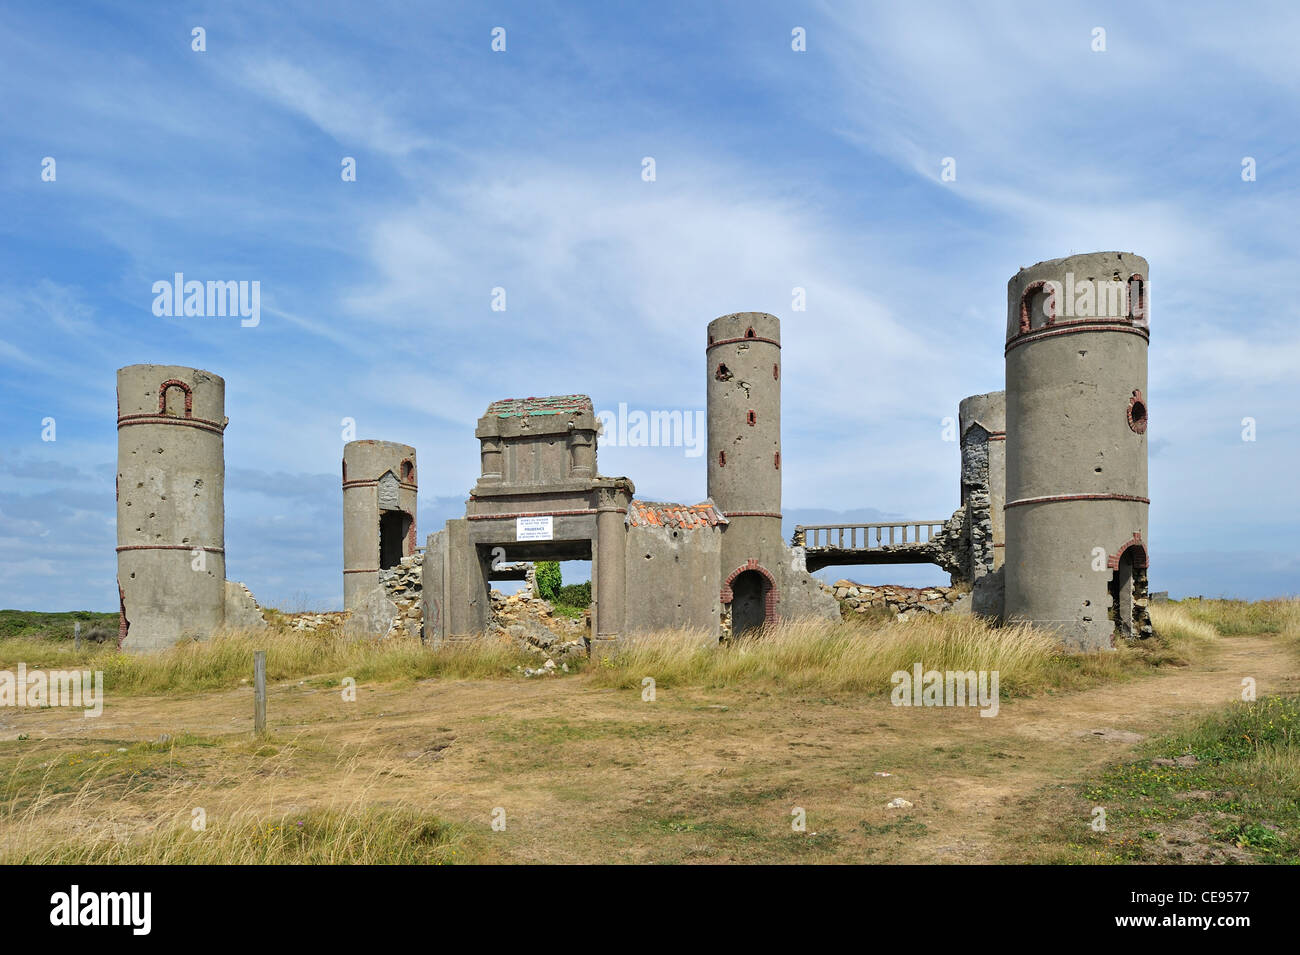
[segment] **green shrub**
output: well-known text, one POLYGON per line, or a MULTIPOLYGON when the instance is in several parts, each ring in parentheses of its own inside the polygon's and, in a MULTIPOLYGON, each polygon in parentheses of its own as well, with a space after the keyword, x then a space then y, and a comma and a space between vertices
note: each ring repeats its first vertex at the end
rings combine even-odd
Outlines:
POLYGON ((590 580, 582 583, 560 586, 556 596, 555 603, 564 606, 581 610, 590 607, 591 601, 591 585, 590 580))
POLYGON ((538 596, 547 601, 554 602, 562 585, 561 569, 557 561, 540 561, 535 564, 536 581, 538 596))

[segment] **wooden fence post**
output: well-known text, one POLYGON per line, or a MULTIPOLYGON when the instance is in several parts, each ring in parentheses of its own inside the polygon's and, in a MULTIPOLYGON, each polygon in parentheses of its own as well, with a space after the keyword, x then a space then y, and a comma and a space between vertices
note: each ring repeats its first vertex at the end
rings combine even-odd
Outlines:
POLYGON ((254 660, 254 690, 255 694, 254 711, 254 729, 257 736, 265 735, 266 727, 266 651, 255 651, 254 660))

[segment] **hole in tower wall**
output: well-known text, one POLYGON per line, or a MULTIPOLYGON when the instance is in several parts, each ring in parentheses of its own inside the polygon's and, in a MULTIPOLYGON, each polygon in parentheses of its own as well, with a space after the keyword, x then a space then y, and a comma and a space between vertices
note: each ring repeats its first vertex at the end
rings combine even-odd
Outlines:
POLYGON ((733 374, 725 364, 721 363, 717 367, 715 374, 715 379, 719 381, 725 381, 730 380, 733 376, 733 374))
POLYGON ((397 566, 402 560, 404 543, 412 525, 412 516, 401 511, 383 511, 380 517, 380 532, 379 565, 380 569, 387 569, 397 566))

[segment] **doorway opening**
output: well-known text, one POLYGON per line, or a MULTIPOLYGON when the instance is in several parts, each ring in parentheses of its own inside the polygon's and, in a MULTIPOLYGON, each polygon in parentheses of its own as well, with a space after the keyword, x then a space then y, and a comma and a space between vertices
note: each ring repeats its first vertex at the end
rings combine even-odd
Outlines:
POLYGON ((770 582, 756 570, 744 570, 731 583, 732 598, 731 605, 731 630, 733 638, 738 638, 748 635, 752 635, 767 622, 767 599, 771 586, 770 582))
POLYGON ((1109 615, 1114 625, 1114 636, 1129 640, 1150 637, 1153 632, 1147 607, 1148 601, 1147 557, 1144 548, 1136 544, 1124 549, 1118 557, 1108 588, 1111 601, 1109 615))
POLYGON ((381 570, 397 566, 403 558, 405 541, 414 523, 411 515, 401 511, 382 511, 380 517, 380 529, 379 566, 381 570))

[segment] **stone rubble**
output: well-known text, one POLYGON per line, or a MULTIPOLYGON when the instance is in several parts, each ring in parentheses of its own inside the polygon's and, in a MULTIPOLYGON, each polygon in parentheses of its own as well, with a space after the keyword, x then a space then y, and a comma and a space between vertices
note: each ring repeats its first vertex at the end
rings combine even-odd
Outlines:
POLYGON ((914 588, 891 585, 868 586, 842 579, 831 586, 823 585, 823 589, 832 594, 840 603, 842 614, 846 617, 856 614, 864 614, 877 607, 892 612, 896 621, 903 622, 924 613, 962 612, 962 598, 968 594, 968 589, 963 587, 942 587, 914 588))
POLYGON ((490 635, 510 638, 526 650, 546 659, 542 670, 524 672, 530 676, 554 671, 559 664, 567 664, 587 657, 586 637, 590 626, 590 611, 585 611, 583 617, 578 619, 557 616, 549 602, 533 596, 526 590, 507 596, 494 589, 490 593, 492 608, 492 628, 490 635))

